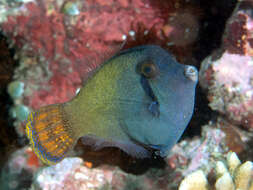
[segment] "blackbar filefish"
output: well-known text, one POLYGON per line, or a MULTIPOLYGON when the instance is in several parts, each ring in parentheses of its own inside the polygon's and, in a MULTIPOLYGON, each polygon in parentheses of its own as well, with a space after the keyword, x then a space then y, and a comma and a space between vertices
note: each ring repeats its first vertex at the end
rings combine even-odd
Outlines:
POLYGON ((180 64, 166 51, 158 46, 150 45, 132 48, 122 51, 108 60, 89 77, 85 82, 79 93, 71 101, 61 104, 56 104, 43 107, 36 111, 30 114, 26 124, 26 133, 33 149, 37 156, 46 164, 54 164, 60 161, 67 156, 71 156, 72 150, 79 138, 83 144, 91 145, 96 150, 106 147, 117 147, 134 157, 139 158, 151 157, 151 155, 166 156, 171 148, 178 140, 191 119, 194 107, 195 90, 198 79, 198 70, 193 66, 180 64))

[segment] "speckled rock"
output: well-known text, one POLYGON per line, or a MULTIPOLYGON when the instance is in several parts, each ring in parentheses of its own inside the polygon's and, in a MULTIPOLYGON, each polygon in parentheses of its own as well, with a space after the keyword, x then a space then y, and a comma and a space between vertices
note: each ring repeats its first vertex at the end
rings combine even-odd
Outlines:
POLYGON ((216 110, 227 117, 231 121, 237 124, 241 125, 250 130, 253 130, 253 53, 253 38, 252 34, 253 30, 253 21, 251 5, 250 2, 247 6, 243 5, 247 2, 242 2, 237 8, 227 23, 226 30, 224 35, 222 48, 218 50, 208 57, 202 62, 200 72, 200 85, 208 92, 209 106, 214 110, 216 110))
POLYGON ((90 169, 84 166, 82 159, 78 158, 67 158, 54 166, 47 167, 41 170, 36 174, 36 178, 34 183, 34 187, 40 188, 44 190, 52 190, 50 189, 59 190, 63 189, 68 190, 91 190, 96 188, 100 188, 111 181, 113 173, 109 171, 97 169, 90 169))
POLYGON ((173 156, 178 155, 184 158, 188 162, 179 162, 175 167, 176 170, 181 171, 184 176, 196 170, 201 168, 203 171, 208 172, 211 170, 213 164, 213 159, 220 156, 228 151, 228 148, 226 144, 225 133, 221 129, 214 127, 210 124, 202 127, 202 134, 201 138, 196 138, 192 140, 186 140, 182 141, 173 147, 170 154, 167 159, 168 165, 174 165, 174 160, 173 156))

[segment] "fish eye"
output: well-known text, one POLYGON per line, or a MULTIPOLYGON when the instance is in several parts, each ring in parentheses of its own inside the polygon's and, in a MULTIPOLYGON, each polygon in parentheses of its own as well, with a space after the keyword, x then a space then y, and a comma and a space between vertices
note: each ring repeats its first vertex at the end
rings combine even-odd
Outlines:
POLYGON ((150 60, 148 61, 142 62, 139 69, 139 72, 147 78, 154 78, 158 73, 158 69, 156 65, 151 61, 150 60))

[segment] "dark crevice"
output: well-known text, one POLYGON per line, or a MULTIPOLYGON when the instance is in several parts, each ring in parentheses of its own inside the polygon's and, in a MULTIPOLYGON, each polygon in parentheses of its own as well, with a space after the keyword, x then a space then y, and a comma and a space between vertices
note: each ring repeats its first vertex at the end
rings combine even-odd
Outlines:
MULTIPOLYGON (((194 56, 198 63, 196 66, 200 68, 201 61, 208 56, 214 51, 220 48, 222 43, 222 39, 225 29, 226 23, 228 19, 231 15, 236 5, 237 0, 225 1, 216 0, 212 1, 200 0, 196 0, 195 2, 203 11, 198 38, 193 56, 194 56)), ((195 107, 193 117, 183 135, 183 138, 188 137, 192 137, 201 134, 201 126, 208 124, 208 122, 217 118, 218 113, 212 110, 208 105, 207 95, 205 91, 198 86, 197 85, 196 92, 195 107)))
POLYGON ((201 134, 201 127, 204 125, 208 124, 209 121, 213 121, 217 119, 218 113, 212 110, 211 109, 208 105, 209 102, 208 101, 205 93, 202 88, 198 85, 196 89, 195 106, 193 116, 188 126, 184 132, 182 139, 189 137, 200 136, 201 134))
POLYGON ((216 0, 212 1, 200 0, 196 0, 196 3, 200 6, 204 13, 201 19, 201 21, 199 33, 198 42, 196 45, 197 46, 194 53, 194 57, 200 62, 207 56, 213 52, 215 50, 221 46, 222 38, 223 34, 224 34, 226 22, 231 15, 235 7, 237 2, 236 0, 226 1, 216 0))
POLYGON ((7 43, 6 39, 1 33, 0 35, 0 110, 0 155, 2 155, 0 158, 0 168, 2 168, 3 161, 6 159, 10 152, 11 152, 19 147, 22 147, 17 143, 18 136, 13 125, 14 120, 9 117, 9 113, 10 109, 13 104, 12 100, 8 94, 7 91, 7 86, 11 81, 13 76, 14 70, 17 65, 13 58, 15 53, 13 49, 9 49, 7 43))

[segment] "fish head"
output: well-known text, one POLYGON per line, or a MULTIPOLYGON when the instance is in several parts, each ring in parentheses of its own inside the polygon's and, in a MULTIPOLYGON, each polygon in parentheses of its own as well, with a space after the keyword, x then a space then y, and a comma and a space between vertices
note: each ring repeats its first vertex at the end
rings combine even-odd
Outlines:
POLYGON ((143 46, 131 49, 119 54, 117 62, 125 62, 123 71, 117 81, 117 90, 118 94, 114 100, 119 124, 122 129, 134 143, 139 144, 145 147, 155 150, 156 154, 163 157, 167 155, 169 150, 178 140, 191 119, 194 108, 195 90, 198 79, 198 70, 193 66, 180 64, 165 50, 157 46, 143 46))

